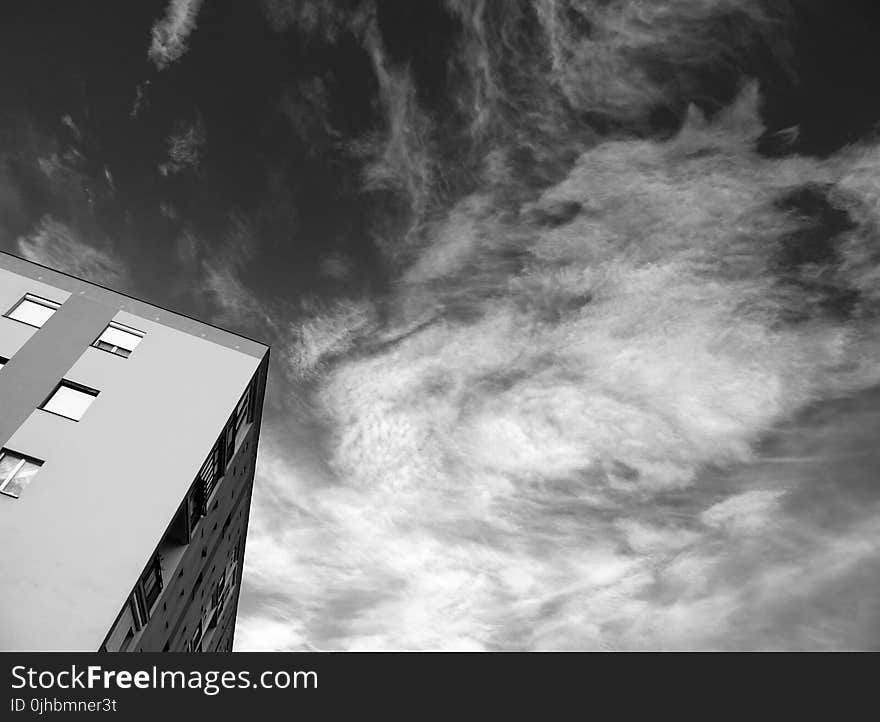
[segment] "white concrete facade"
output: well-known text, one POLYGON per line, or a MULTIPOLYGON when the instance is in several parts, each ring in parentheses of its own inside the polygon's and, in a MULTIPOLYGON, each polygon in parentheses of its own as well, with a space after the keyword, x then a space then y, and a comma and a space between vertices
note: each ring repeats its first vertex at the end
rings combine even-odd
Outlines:
MULTIPOLYGON (((112 649, 116 618, 127 616, 127 600, 193 484, 194 480, 249 384, 256 378, 257 415, 247 431, 247 451, 236 448, 236 484, 241 486, 242 499, 226 484, 224 507, 249 503, 268 352, 266 346, 33 264, 0 253, 0 314, 6 314, 28 293, 60 303, 59 316, 74 296, 82 299, 83 314, 98 310, 92 326, 104 328, 108 319, 141 331, 143 339, 128 358, 91 346, 85 335, 79 355, 73 354, 62 379, 99 392, 78 422, 40 409, 46 388, 33 389, 33 409, 7 438, 0 438, 0 447, 44 462, 18 499, 0 494, 0 631, 1 650, 98 650, 106 640, 112 649)), ((0 356, 11 361, 0 370, 0 415, 14 412, 4 393, 21 405, 22 380, 39 376, 40 355, 51 355, 52 335, 60 326, 51 319, 40 329, 0 316, 0 356), (18 354, 32 354, 26 368, 12 366, 18 354), (15 388, 4 391, 4 377, 15 374, 15 388)), ((236 519, 236 528, 246 529, 247 508, 236 519)), ((169 594, 171 579, 164 581, 163 598, 169 594)), ((163 635, 154 634, 149 644, 157 646, 163 635)), ((77 346, 67 338, 65 350, 77 346)), ((163 622, 170 635, 173 625, 163 622)))

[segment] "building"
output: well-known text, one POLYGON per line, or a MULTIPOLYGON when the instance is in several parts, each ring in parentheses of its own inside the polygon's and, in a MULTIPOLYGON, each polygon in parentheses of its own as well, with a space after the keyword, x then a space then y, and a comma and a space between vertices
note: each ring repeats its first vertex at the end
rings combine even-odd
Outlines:
POLYGON ((231 651, 269 352, 263 344, 48 268, 0 252, 0 550, 0 650, 231 651))

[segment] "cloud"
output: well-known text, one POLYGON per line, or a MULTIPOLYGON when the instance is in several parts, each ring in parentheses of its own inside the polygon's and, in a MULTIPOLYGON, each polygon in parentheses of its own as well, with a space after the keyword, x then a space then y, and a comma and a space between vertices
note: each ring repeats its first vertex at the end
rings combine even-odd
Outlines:
POLYGON ((341 356, 353 348, 358 339, 375 329, 377 322, 375 310, 371 303, 364 301, 340 300, 319 311, 310 313, 305 319, 294 324, 292 340, 286 351, 287 360, 296 375, 301 378, 313 377, 322 374, 336 358, 341 356))
POLYGON ((235 651, 243 650, 248 651, 271 651, 275 649, 293 649, 299 647, 302 643, 302 632, 288 618, 276 619, 265 617, 246 617, 236 624, 235 651))
MULTIPOLYGON (((315 369, 309 399, 326 464, 316 475, 279 464, 261 475, 248 565, 249 608, 243 611, 241 645, 327 649, 782 648, 868 646, 865 614, 850 620, 843 603, 827 608, 833 588, 866 594, 866 566, 878 554, 876 502, 836 506, 833 534, 807 512, 819 492, 807 480, 822 475, 822 460, 848 454, 865 432, 831 433, 848 415, 798 416, 803 409, 880 384, 874 242, 880 150, 862 145, 828 159, 763 159, 753 148, 761 129, 757 88, 746 86, 737 102, 710 122, 695 110, 671 140, 607 140, 586 151, 563 178, 512 214, 489 189, 464 199, 431 228, 429 238, 383 304, 383 326, 373 327, 350 309, 322 317, 296 362, 315 369), (770 439, 786 439, 797 472, 761 451, 770 439), (289 633, 273 638, 280 621, 290 622, 289 633)), ((841 499, 856 493, 855 486, 839 488, 841 499)))
POLYGON ((423 221, 432 201, 436 172, 431 145, 431 124, 418 102, 414 81, 408 69, 396 67, 391 63, 382 41, 375 18, 371 18, 363 30, 363 44, 372 62, 379 88, 378 97, 383 109, 385 127, 381 133, 360 139, 352 145, 354 151, 368 159, 364 167, 365 189, 370 190, 394 190, 405 199, 413 228, 423 221))
MULTIPOLYGON (((437 189, 436 167, 433 149, 433 127, 429 117, 418 101, 413 75, 407 67, 393 62, 385 45, 378 19, 376 3, 370 1, 347 3, 323 2, 301 2, 297 0, 264 0, 262 10, 275 31, 293 28, 306 37, 319 37, 326 42, 335 43, 344 33, 352 36, 362 47, 372 67, 377 84, 376 100, 382 116, 382 126, 350 140, 347 144, 350 153, 363 161, 362 174, 365 191, 390 192, 399 196, 405 207, 405 222, 410 232, 415 232, 432 206, 437 189)), ((300 87, 300 96, 293 105, 289 96, 283 103, 285 112, 300 133, 305 129, 305 119, 326 108, 325 87, 319 83, 300 87), (314 111, 308 116, 304 116, 303 107, 314 111)), ((333 138, 339 133, 322 120, 322 133, 333 138)), ((384 250, 396 252, 389 244, 384 250)))
POLYGON ((712 527, 727 527, 742 531, 753 531, 759 529, 771 521, 774 515, 780 497, 784 495, 784 490, 754 490, 730 497, 712 506, 700 515, 701 521, 712 527))
POLYGON ((17 250, 24 258, 79 277, 116 289, 123 290, 131 287, 131 280, 128 268, 120 256, 108 250, 104 250, 84 242, 71 227, 49 216, 45 216, 33 232, 17 239, 17 250))
POLYGON ((166 161, 159 165, 159 171, 164 176, 175 175, 185 170, 198 170, 201 160, 206 139, 204 124, 199 118, 195 123, 186 126, 168 136, 167 140, 168 148, 168 157, 166 161))
POLYGON ((213 299, 218 310, 215 322, 222 324, 248 325, 272 323, 266 308, 242 280, 237 270, 228 266, 221 261, 211 260, 203 260, 203 277, 204 289, 213 299))
POLYGON ((762 40, 774 39, 783 76, 787 60, 785 7, 758 2, 673 0, 660 3, 510 3, 501 17, 482 1, 446 3, 463 23, 454 66, 468 78, 449 93, 463 112, 440 123, 420 104, 415 67, 391 62, 371 5, 269 3, 277 28, 292 26, 330 41, 350 31, 372 56, 384 126, 363 141, 368 188, 394 191, 407 200, 412 224, 381 241, 392 261, 388 292, 367 302, 317 303, 292 332, 287 416, 273 420, 255 491, 239 649, 831 649, 876 647, 876 605, 867 605, 878 569, 878 495, 873 485, 880 376, 880 278, 874 240, 880 196, 880 147, 862 142, 824 159, 795 155, 767 159, 755 149, 764 131, 758 83, 742 83, 738 98, 717 97, 715 72, 738 74, 762 40), (438 192, 466 153, 442 156, 445 121, 462 122, 481 172, 478 186, 438 192), (682 121, 680 127, 657 134, 651 120, 661 110, 682 121))
POLYGON ((165 16, 154 23, 152 30, 152 41, 147 55, 154 63, 159 70, 163 70, 169 65, 177 61, 188 50, 187 39, 195 28, 198 13, 203 0, 171 0, 167 6, 165 16))
POLYGON ((760 0, 719 0, 710 4, 697 0, 671 0, 646 6, 639 3, 577 3, 572 6, 559 2, 540 3, 536 14, 547 44, 552 68, 551 76, 569 102, 582 109, 607 114, 618 119, 643 116, 653 108, 681 101, 705 82, 700 76, 701 69, 745 63, 755 43, 767 35, 774 38, 776 59, 784 66, 791 51, 784 35, 779 32, 788 18, 788 6, 784 3, 767 3, 760 0), (667 73, 650 73, 652 63, 662 64, 667 73))
POLYGON ((275 31, 280 32, 289 28, 294 28, 307 35, 319 34, 327 42, 335 42, 340 35, 357 27, 363 16, 373 11, 373 3, 357 0, 341 3, 336 0, 263 0, 261 4, 266 19, 275 31))
POLYGON ((9 225, 22 222, 24 215, 24 197, 18 183, 12 178, 5 163, 0 166, 0 220, 0 243, 6 244, 10 234, 9 225))
POLYGON ((354 272, 352 259, 341 253, 334 252, 321 259, 319 266, 320 272, 329 278, 340 281, 352 278, 354 272))
POLYGON ((244 216, 233 214, 229 217, 225 235, 213 238, 210 244, 190 230, 185 231, 177 240, 176 251, 181 264, 196 274, 198 280, 194 287, 195 294, 202 302, 207 301, 210 305, 209 313, 214 323, 244 330, 249 334, 255 334, 269 342, 278 336, 280 325, 277 319, 280 315, 272 302, 267 300, 246 280, 247 272, 257 250, 257 236, 251 221, 244 216))

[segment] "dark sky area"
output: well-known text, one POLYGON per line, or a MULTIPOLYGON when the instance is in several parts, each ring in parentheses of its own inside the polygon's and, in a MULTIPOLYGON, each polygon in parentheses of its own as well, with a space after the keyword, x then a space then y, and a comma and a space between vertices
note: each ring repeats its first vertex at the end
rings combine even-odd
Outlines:
MULTIPOLYGON (((337 252, 351 257, 359 270, 357 282, 381 281, 383 274, 371 236, 371 221, 393 209, 393 199, 365 192, 360 174, 363 163, 348 142, 384 130, 384 115, 377 101, 377 81, 366 50, 354 35, 341 30, 331 43, 290 29, 276 33, 259 3, 209 2, 200 11, 185 59, 159 71, 146 55, 151 26, 164 12, 163 2, 114 3, 91 0, 83 2, 8 2, 3 7, 2 50, 5 68, 2 111, 7 180, 16 190, 16 202, 5 208, 2 239, 7 250, 45 214, 80 224, 84 232, 122 245, 132 264, 139 294, 168 293, 169 288, 152 289, 157 279, 170 283, 169 260, 182 229, 194 229, 208 248, 227 232, 231 215, 245 217, 257 228, 259 261, 251 271, 256 292, 293 298, 324 290, 328 280, 315 270, 316 260, 337 252), (197 163, 165 177, 158 168, 168 155, 168 137, 196 126, 204 136, 197 163), (63 187, 51 187, 30 168, 34 157, 45 151, 72 154, 63 187)), ((876 38, 880 16, 875 4, 865 0, 843 4, 803 3, 796 7, 789 67, 783 68, 773 54, 789 54, 768 38, 742 61, 695 68, 701 87, 689 97, 658 105, 649 116, 649 127, 662 132, 680 124, 687 99, 713 109, 731 98, 744 73, 760 77, 771 90, 764 111, 771 130, 800 125, 799 150, 826 153, 872 129, 880 116, 880 101, 870 69, 877 64, 876 38)), ((454 51, 461 23, 438 2, 378 2, 376 18, 390 64, 410 67, 420 103, 438 116, 437 137, 453 136, 461 119, 454 113, 454 51)), ((665 60, 655 59, 648 72, 666 74, 665 60)), ((738 33, 735 20, 726 19, 734 34, 738 33)))
POLYGON ((228 230, 230 217, 236 213, 259 226, 261 264, 258 286, 268 294, 287 292, 293 285, 307 293, 315 291, 315 258, 337 249, 354 253, 368 266, 371 249, 363 230, 363 206, 356 202, 357 168, 333 147, 333 138, 323 137, 315 109, 303 108, 300 123, 285 114, 284 97, 295 113, 301 86, 317 78, 339 75, 343 87, 331 116, 343 134, 361 132, 376 120, 369 98, 372 79, 360 58, 324 53, 326 64, 306 53, 296 36, 274 34, 254 4, 228 3, 207 4, 198 21, 208 31, 193 37, 188 60, 159 73, 144 53, 152 22, 163 13, 162 3, 139 3, 127 9, 112 3, 14 3, 4 9, 3 42, 7 65, 26 71, 7 75, 3 113, 7 134, 30 136, 31 148, 12 146, 7 168, 21 190, 22 205, 6 223, 7 242, 24 233, 45 213, 77 220, 86 233, 113 239, 135 263, 134 280, 142 294, 167 293, 167 288, 152 290, 156 280, 173 281, 174 242, 184 228, 193 228, 208 246, 228 230), (165 177, 158 168, 168 155, 168 137, 196 126, 205 138, 198 163, 165 177), (46 188, 27 165, 33 154, 51 149, 58 154, 74 154, 65 188, 46 188), (72 119, 75 128, 64 125, 64 117, 72 119), (104 172, 112 174, 112 187, 104 172))
POLYGON ((874 2, 724 0, 660 2, 481 0, 164 0, 149 2, 6 0, 0 13, 0 248, 272 343, 273 368, 239 640, 245 648, 460 648, 846 646, 879 639, 876 604, 852 609, 878 570, 862 560, 880 498, 866 490, 863 429, 877 423, 876 404, 848 406, 840 398, 874 398, 880 291, 876 289, 875 149, 880 112, 880 6, 874 2), (795 600, 780 592, 789 576, 814 580, 795 600), (821 482, 835 465, 852 473, 830 492, 821 482), (808 511, 812 499, 832 510, 822 521, 808 511), (774 465, 781 455, 800 460, 783 474, 774 465), (834 580, 816 571, 837 564, 834 580), (831 420, 814 409, 832 403, 831 420))

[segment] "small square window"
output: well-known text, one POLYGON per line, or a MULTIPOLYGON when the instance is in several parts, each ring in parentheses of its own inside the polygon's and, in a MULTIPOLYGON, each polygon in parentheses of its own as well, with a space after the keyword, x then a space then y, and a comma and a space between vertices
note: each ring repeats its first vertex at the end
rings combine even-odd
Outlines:
POLYGON ((102 350, 127 358, 140 342, 144 336, 142 332, 115 322, 111 322, 98 339, 94 342, 93 346, 102 350))
POLYGON ((79 421, 97 396, 99 392, 93 389, 66 381, 62 381, 47 401, 43 404, 42 409, 65 417, 74 420, 79 421))
POLYGON ((21 491, 25 488, 44 462, 15 453, 3 448, 0 452, 0 493, 16 498, 20 496, 21 491))
POLYGON ((30 325, 39 328, 49 319, 60 306, 60 304, 54 302, 28 293, 13 309, 5 315, 10 318, 30 325))

